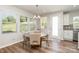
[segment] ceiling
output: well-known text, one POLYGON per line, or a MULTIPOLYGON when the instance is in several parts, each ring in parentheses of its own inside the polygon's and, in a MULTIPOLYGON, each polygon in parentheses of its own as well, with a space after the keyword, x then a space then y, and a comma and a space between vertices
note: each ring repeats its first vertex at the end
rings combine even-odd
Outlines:
POLYGON ((69 12, 70 11, 79 10, 79 6, 77 5, 38 5, 38 7, 37 9, 35 5, 15 5, 15 7, 19 8, 34 14, 38 13, 40 15, 51 13, 59 11, 69 12))

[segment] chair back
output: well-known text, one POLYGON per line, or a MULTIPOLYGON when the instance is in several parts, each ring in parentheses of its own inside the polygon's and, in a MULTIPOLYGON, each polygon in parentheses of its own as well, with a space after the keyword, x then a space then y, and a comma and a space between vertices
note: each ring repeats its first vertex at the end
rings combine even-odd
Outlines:
POLYGON ((41 33, 31 33, 30 36, 30 44, 33 45, 40 45, 40 41, 41 33))
POLYGON ((25 34, 24 36, 23 34, 23 39, 26 40, 25 34))

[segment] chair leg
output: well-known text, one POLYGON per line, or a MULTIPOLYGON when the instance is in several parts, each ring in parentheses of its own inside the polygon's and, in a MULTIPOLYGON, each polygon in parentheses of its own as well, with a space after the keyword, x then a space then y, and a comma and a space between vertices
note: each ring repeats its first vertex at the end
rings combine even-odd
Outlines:
POLYGON ((31 48, 30 42, 28 42, 28 47, 31 48))
POLYGON ((49 47, 49 42, 47 40, 46 43, 47 47, 49 47))
POLYGON ((40 41, 40 47, 42 47, 42 41, 40 41))
MULTIPOLYGON (((23 48, 25 48, 25 42, 23 42, 23 48)), ((28 46, 28 42, 26 42, 26 46, 28 46)))
POLYGON ((24 41, 23 43, 23 49, 24 47, 24 41))

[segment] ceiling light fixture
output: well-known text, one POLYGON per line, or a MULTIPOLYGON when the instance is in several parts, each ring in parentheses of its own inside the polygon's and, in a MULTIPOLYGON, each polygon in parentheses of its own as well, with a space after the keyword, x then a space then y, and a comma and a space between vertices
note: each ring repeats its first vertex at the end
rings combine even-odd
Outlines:
POLYGON ((34 15, 33 19, 40 19, 38 7, 38 5, 34 6, 36 7, 36 15, 34 15))

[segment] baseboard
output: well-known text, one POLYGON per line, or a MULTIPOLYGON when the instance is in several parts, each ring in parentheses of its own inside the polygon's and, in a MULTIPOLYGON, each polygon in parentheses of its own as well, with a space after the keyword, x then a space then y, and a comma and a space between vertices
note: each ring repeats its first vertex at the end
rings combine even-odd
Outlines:
POLYGON ((0 49, 3 48, 4 48, 17 43, 24 41, 22 40, 20 41, 14 42, 7 45, 1 46, 0 49))

